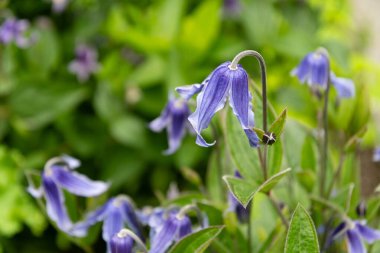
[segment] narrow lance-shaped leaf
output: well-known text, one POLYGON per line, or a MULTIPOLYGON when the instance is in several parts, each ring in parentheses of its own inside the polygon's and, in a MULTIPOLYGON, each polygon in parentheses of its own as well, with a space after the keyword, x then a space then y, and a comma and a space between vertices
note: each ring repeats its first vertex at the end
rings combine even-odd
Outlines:
POLYGON ((319 253, 319 247, 318 240, 314 224, 311 218, 305 209, 299 204, 294 212, 291 220, 289 229, 287 235, 284 253, 319 253))
POLYGON ((187 236, 182 239, 176 244, 173 247, 169 252, 170 253, 200 253, 204 252, 211 243, 219 234, 223 229, 225 227, 221 226, 212 226, 214 227, 210 227, 206 228, 194 233, 187 236))
POLYGON ((289 168, 276 174, 264 182, 263 184, 259 185, 254 182, 249 181, 244 179, 237 178, 233 176, 224 176, 223 179, 227 184, 228 187, 231 192, 242 205, 246 207, 257 192, 261 192, 266 193, 273 189, 284 176, 292 170, 289 168))
POLYGON ((346 152, 350 152, 354 151, 357 146, 360 142, 361 139, 367 131, 367 126, 364 126, 364 127, 349 139, 346 144, 344 148, 345 153, 346 152))
POLYGON ((287 109, 284 109, 282 112, 272 124, 270 128, 269 127, 269 132, 274 134, 276 137, 278 139, 282 133, 285 125, 287 114, 287 109))

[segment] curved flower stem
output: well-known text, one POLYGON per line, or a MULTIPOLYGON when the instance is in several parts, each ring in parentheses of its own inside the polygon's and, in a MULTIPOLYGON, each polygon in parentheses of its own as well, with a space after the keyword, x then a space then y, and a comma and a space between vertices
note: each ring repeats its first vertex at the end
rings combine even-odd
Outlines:
MULTIPOLYGON (((325 183, 326 179, 326 175, 328 160, 328 104, 329 100, 330 80, 330 75, 329 75, 325 92, 324 97, 323 112, 322 116, 323 124, 323 128, 322 133, 323 135, 321 147, 320 164, 321 167, 320 172, 320 194, 322 198, 324 195, 325 183)), ((328 73, 330 73, 330 65, 328 68, 328 73)))
MULTIPOLYGON (((267 124, 267 95, 266 70, 266 66, 265 61, 261 54, 256 51, 252 50, 245 50, 236 55, 229 66, 230 69, 237 69, 238 62, 243 58, 247 56, 251 56, 256 58, 259 62, 261 75, 262 93, 263 127, 264 132, 266 133, 268 129, 267 124)), ((268 146, 264 145, 263 156, 263 171, 265 181, 268 177, 267 166, 267 147, 268 146)))

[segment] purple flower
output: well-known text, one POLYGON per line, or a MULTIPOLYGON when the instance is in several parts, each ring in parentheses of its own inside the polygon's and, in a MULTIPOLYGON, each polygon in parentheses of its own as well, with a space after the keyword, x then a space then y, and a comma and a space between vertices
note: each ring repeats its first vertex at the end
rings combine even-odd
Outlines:
POLYGON ((0 27, 0 42, 4 44, 9 44, 13 42, 15 42, 18 47, 23 48, 28 47, 26 46, 30 45, 31 39, 26 36, 26 32, 29 26, 29 22, 26 20, 18 20, 14 18, 9 18, 5 20, 5 21, 0 27))
POLYGON ((215 113, 223 108, 229 96, 229 102, 244 131, 247 136, 252 147, 258 147, 259 140, 256 134, 252 129, 254 126, 254 114, 252 110, 251 96, 248 85, 248 74, 239 64, 235 70, 230 67, 230 62, 225 62, 216 68, 201 85, 198 84, 191 86, 180 87, 176 89, 180 94, 182 96, 188 98, 199 92, 197 99, 197 107, 194 113, 189 116, 189 120, 197 135, 196 143, 201 146, 207 147, 215 144, 215 140, 213 143, 207 143, 201 135, 201 131, 207 128, 211 121, 211 120, 215 113))
POLYGON ((63 12, 66 8, 68 4, 69 1, 67 0, 52 0, 52 6, 53 12, 58 13, 63 12))
POLYGON ((192 227, 190 219, 186 215, 174 214, 170 214, 169 216, 160 227, 157 232, 152 239, 150 253, 164 253, 171 246, 173 242, 177 241, 188 234, 192 233, 192 227))
POLYGON ((324 49, 318 49, 317 51, 307 54, 296 68, 292 70, 291 75, 295 76, 299 79, 301 83, 306 83, 314 89, 320 88, 325 89, 329 80, 336 90, 340 98, 349 98, 355 96, 355 86, 352 80, 346 78, 336 77, 334 73, 330 71, 330 65, 327 53, 324 49))
POLYGON ((97 53, 95 49, 91 47, 84 45, 79 45, 76 49, 76 56, 74 60, 70 62, 69 67, 69 71, 77 76, 78 80, 81 82, 87 81, 92 73, 96 73, 97 69, 98 71, 99 65, 97 59, 97 53))
POLYGON ((113 236, 110 243, 111 253, 132 253, 133 245, 133 239, 127 234, 122 232, 124 231, 122 229, 121 231, 113 236))
MULTIPOLYGON (((72 226, 72 222, 66 210, 65 201, 62 189, 64 189, 73 194, 78 196, 89 197, 97 196, 105 192, 109 186, 108 184, 100 181, 92 181, 85 176, 73 171, 75 169, 80 165, 80 162, 74 158, 66 156, 60 156, 62 157, 51 158, 46 164, 43 172, 42 173, 42 184, 38 189, 29 184, 28 191, 33 197, 38 198, 44 196, 46 201, 46 207, 47 213, 50 219, 55 222, 62 231, 69 232, 72 226)), ((80 236, 80 234, 73 233, 72 235, 80 236)))
POLYGON ((347 220, 339 225, 334 231, 331 236, 329 240, 334 240, 340 236, 345 235, 349 253, 366 253, 367 251, 363 242, 363 239, 370 244, 380 239, 380 230, 375 230, 365 225, 365 221, 353 221, 347 220))
POLYGON ((150 129, 155 132, 159 132, 166 128, 168 137, 169 147, 164 153, 168 155, 174 153, 178 149, 181 144, 183 138, 187 129, 191 132, 191 127, 188 122, 188 116, 190 115, 190 111, 186 100, 182 99, 183 98, 175 99, 174 97, 170 97, 169 101, 161 113, 161 115, 150 123, 149 126, 150 129))
MULTIPOLYGON (((228 200, 229 206, 228 211, 235 212, 240 222, 243 223, 247 222, 249 218, 250 213, 250 209, 249 207, 245 208, 243 206, 235 197, 231 192, 228 192, 228 200)), ((235 171, 235 177, 240 178, 242 178, 241 174, 237 171, 235 171)))
POLYGON ((376 162, 380 162, 380 147, 376 147, 378 148, 375 148, 373 155, 373 161, 376 162))
POLYGON ((130 228, 141 238, 143 238, 141 227, 136 215, 135 208, 132 202, 128 197, 124 195, 120 195, 120 196, 112 198, 103 205, 96 210, 88 214, 84 220, 74 225, 71 230, 71 234, 75 234, 86 235, 89 228, 93 225, 99 222, 103 221, 103 231, 102 235, 107 244, 108 252, 110 252, 110 244, 112 237, 122 229, 126 225, 130 228))
POLYGON ((238 0, 224 0, 224 10, 225 14, 230 15, 236 15, 240 13, 241 9, 240 1, 238 0))

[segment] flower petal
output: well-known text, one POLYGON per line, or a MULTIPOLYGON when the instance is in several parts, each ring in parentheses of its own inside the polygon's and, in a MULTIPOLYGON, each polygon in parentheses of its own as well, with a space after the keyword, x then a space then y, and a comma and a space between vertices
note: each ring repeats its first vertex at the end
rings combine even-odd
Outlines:
POLYGON ((327 85, 329 72, 329 63, 327 57, 322 53, 320 53, 316 52, 316 54, 315 52, 310 60, 311 65, 310 69, 311 71, 310 78, 308 81, 309 85, 313 85, 316 84, 326 88, 327 85))
POLYGON ((350 79, 338 77, 336 77, 334 73, 331 73, 330 76, 331 83, 333 84, 337 91, 339 97, 342 98, 350 98, 355 96, 355 86, 352 80, 350 79))
POLYGON ((171 106, 172 106, 171 111, 171 119, 167 129, 168 133, 168 135, 169 149, 164 152, 165 155, 173 154, 179 147, 185 134, 186 124, 188 121, 187 119, 190 113, 190 111, 185 101, 176 100, 171 106))
POLYGON ((376 147, 378 148, 375 148, 373 155, 373 162, 380 162, 380 147, 376 147))
POLYGON ((369 227, 358 222, 356 222, 356 226, 357 230, 362 238, 364 238, 368 243, 372 243, 378 240, 380 240, 380 231, 370 228, 369 227))
POLYGON ((151 123, 150 121, 149 127, 152 131, 156 132, 160 132, 161 131, 166 127, 169 122, 170 118, 170 106, 171 102, 170 99, 167 105, 165 105, 165 106, 159 117, 154 120, 151 123))
POLYGON ((103 239, 107 242, 107 246, 110 250, 109 245, 110 241, 113 236, 117 233, 124 227, 123 220, 123 216, 120 209, 113 203, 112 203, 109 208, 108 212, 103 224, 103 234, 102 232, 103 239))
POLYGON ((347 239, 349 251, 349 253, 365 253, 367 252, 361 239, 360 238, 359 233, 355 230, 357 229, 349 229, 351 230, 347 230, 347 239))
POLYGON ((189 116, 189 120, 197 134, 197 138, 196 143, 201 146, 207 147, 215 144, 215 142, 210 144, 206 142, 200 134, 202 130, 208 127, 212 118, 216 112, 220 110, 224 107, 230 86, 230 82, 231 78, 230 73, 231 70, 228 67, 229 63, 227 62, 217 67, 211 75, 208 83, 200 93, 197 98, 197 107, 194 113, 189 116))
POLYGON ((71 228, 72 224, 67 212, 66 207, 64 203, 65 202, 64 197, 61 190, 50 176, 43 172, 42 180, 46 201, 46 205, 47 213, 50 219, 53 220, 62 231, 67 231, 71 228))
POLYGON ((70 230, 70 234, 80 237, 82 237, 86 236, 87 232, 88 229, 93 225, 105 219, 105 218, 108 213, 109 207, 112 203, 113 202, 113 198, 108 201, 105 204, 94 211, 86 215, 86 218, 82 221, 78 223, 75 224, 70 230))
POLYGON ((43 196, 44 192, 42 187, 41 186, 37 188, 35 186, 31 185, 30 184, 27 188, 27 192, 35 198, 41 198, 43 196))
POLYGON ((204 87, 204 84, 192 84, 194 85, 190 85, 182 86, 178 87, 175 89, 177 92, 183 99, 188 100, 193 96, 198 93, 201 92, 204 87))
POLYGON ((138 219, 137 215, 135 211, 135 207, 133 205, 127 197, 123 196, 118 198, 123 198, 121 203, 121 207, 123 218, 123 219, 132 230, 142 239, 144 239, 143 237, 143 233, 141 229, 141 225, 138 219))
POLYGON ((75 169, 81 166, 81 164, 80 160, 77 159, 68 155, 64 154, 65 155, 61 155, 61 159, 65 162, 66 162, 69 168, 71 169, 75 169))
POLYGON ((309 60, 310 62, 310 57, 312 57, 312 53, 309 53, 303 58, 301 62, 297 67, 292 70, 291 75, 293 76, 297 76, 301 83, 305 83, 308 78, 310 72, 309 69, 310 69, 310 65, 309 60))
POLYGON ((99 195, 105 192, 109 188, 109 184, 99 181, 93 181, 83 175, 73 171, 68 170, 67 168, 56 165, 52 167, 53 175, 52 175, 55 182, 59 185, 64 188, 68 191, 74 194, 79 196, 90 197, 99 195))
POLYGON ((183 217, 178 219, 179 224, 178 239, 180 239, 185 236, 192 233, 192 227, 191 220, 186 216, 183 217))
POLYGON ((162 227, 154 237, 152 241, 150 253, 164 253, 170 246, 173 242, 178 231, 179 225, 178 221, 175 216, 176 215, 171 215, 165 222, 162 227))
POLYGON ((126 235, 120 235, 120 233, 118 233, 113 236, 110 243, 111 251, 111 253, 132 253, 133 245, 133 240, 130 236, 126 235))

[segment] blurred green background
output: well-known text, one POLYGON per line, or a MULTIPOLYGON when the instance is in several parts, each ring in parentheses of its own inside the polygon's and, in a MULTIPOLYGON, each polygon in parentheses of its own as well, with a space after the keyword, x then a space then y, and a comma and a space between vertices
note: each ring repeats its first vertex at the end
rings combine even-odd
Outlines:
MULTIPOLYGON (((187 135, 181 148, 172 156, 163 156, 162 151, 167 148, 166 134, 151 133, 147 127, 148 122, 157 117, 167 101, 168 95, 177 86, 201 82, 214 68, 224 61, 231 60, 240 50, 253 49, 262 53, 267 63, 270 102, 278 109, 287 107, 291 119, 296 119, 308 127, 316 127, 317 100, 312 100, 308 89, 288 74, 304 55, 320 46, 324 46, 329 50, 334 71, 341 76, 352 78, 356 85, 358 97, 353 100, 340 102, 341 107, 329 111, 333 127, 354 133, 369 119, 370 127, 364 139, 364 148, 380 144, 378 121, 369 118, 368 109, 374 114, 379 111, 380 91, 380 69, 378 64, 366 57, 365 52, 371 40, 371 31, 354 25, 352 4, 345 0, 247 0, 238 2, 240 8, 230 11, 222 0, 159 0, 155 1, 141 0, 70 0, 64 12, 54 13, 50 0, 0 0, 0 22, 10 16, 30 20, 30 33, 36 35, 36 41, 29 48, 21 49, 12 44, 0 46, 0 252, 74 252, 75 248, 69 248, 66 241, 50 227, 34 201, 25 191, 26 183, 23 171, 31 169, 40 170, 49 158, 64 153, 78 158, 83 162, 80 171, 95 179, 109 180, 113 183, 109 195, 123 192, 133 197, 139 206, 158 204, 156 196, 165 193, 171 181, 177 181, 181 190, 195 190, 193 186, 184 179, 178 169, 186 166, 195 169, 204 177, 211 149, 196 147, 194 137, 187 135), (68 70, 69 63, 75 56, 75 47, 82 42, 98 50, 100 68, 88 81, 81 83, 68 70), (364 108, 364 115, 351 108, 364 108)), ((254 80, 259 81, 259 70, 255 61, 243 59, 242 63, 254 80)))

